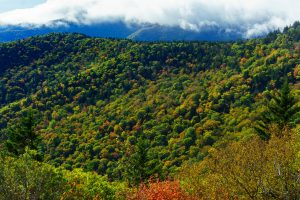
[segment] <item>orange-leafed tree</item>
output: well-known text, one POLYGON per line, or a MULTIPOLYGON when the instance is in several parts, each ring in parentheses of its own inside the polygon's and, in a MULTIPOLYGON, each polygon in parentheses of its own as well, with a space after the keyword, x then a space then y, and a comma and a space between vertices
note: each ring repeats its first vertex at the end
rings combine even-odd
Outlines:
POLYGON ((150 182, 147 184, 143 184, 139 186, 136 190, 130 193, 127 197, 128 200, 192 200, 193 198, 186 193, 180 186, 180 185, 179 181, 166 181, 160 182, 162 181, 158 181, 154 182, 150 182))

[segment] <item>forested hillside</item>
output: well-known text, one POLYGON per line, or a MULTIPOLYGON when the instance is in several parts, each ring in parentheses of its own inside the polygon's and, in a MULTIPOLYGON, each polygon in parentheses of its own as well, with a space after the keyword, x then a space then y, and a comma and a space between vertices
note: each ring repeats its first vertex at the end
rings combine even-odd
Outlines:
MULTIPOLYGON (((184 163, 200 163, 207 155, 214 154, 210 151, 233 141, 241 141, 256 135, 255 125, 266 108, 267 103, 282 86, 286 76, 295 94, 299 90, 300 68, 300 24, 296 23, 283 31, 271 33, 265 38, 236 42, 134 42, 130 40, 105 39, 93 38, 77 34, 52 34, 30 38, 10 43, 0 43, 0 137, 3 147, 12 130, 17 130, 21 117, 32 111, 34 123, 34 132, 41 138, 37 150, 45 163, 68 170, 77 170, 92 171, 108 177, 107 181, 128 181, 130 185, 136 185, 142 181, 154 176, 164 179, 176 176, 184 163), (137 172, 129 169, 143 167, 137 172)), ((291 119, 291 126, 296 127, 300 120, 300 112, 291 119)))

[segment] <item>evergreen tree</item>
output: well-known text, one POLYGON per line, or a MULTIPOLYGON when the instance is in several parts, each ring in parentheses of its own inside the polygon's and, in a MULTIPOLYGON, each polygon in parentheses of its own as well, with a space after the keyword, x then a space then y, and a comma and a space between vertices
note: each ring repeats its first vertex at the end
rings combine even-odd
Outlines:
POLYGON ((6 145, 8 151, 18 156, 19 155, 24 153, 26 147, 33 150, 37 150, 40 139, 39 135, 34 131, 36 124, 32 110, 29 110, 24 114, 16 124, 16 125, 12 126, 8 129, 6 145))
POLYGON ((125 176, 128 181, 130 185, 138 185, 143 182, 147 181, 150 178, 155 175, 157 176, 161 176, 162 168, 161 162, 157 159, 154 159, 153 157, 149 155, 149 144, 147 140, 145 139, 139 138, 134 148, 134 152, 133 153, 129 158, 129 159, 125 161, 125 176))
POLYGON ((266 111, 261 114, 260 119, 255 127, 255 129, 262 139, 267 140, 269 139, 271 134, 270 131, 270 126, 275 125, 281 130, 288 128, 288 129, 294 127, 293 121, 296 115, 300 110, 300 108, 298 104, 298 100, 295 95, 292 91, 289 85, 287 77, 285 79, 283 85, 279 92, 276 92, 272 97, 270 101, 268 102, 266 111))

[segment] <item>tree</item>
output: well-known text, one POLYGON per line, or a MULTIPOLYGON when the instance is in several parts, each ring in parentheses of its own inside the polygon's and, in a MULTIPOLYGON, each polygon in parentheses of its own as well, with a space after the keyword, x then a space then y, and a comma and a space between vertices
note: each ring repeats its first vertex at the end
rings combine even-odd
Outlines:
POLYGON ((162 165, 161 165, 160 161, 157 160, 152 158, 149 154, 149 144, 147 140, 140 137, 137 141, 136 145, 135 145, 133 154, 128 158, 130 159, 125 160, 125 176, 128 181, 130 185, 138 185, 148 180, 151 176, 156 175, 160 176, 161 174, 161 169, 162 165))
POLYGON ((39 162, 32 158, 36 157, 36 151, 26 148, 24 154, 20 155, 18 158, 6 156, 0 156, 0 199, 25 199, 35 199, 56 200, 60 199, 64 192, 68 189, 66 181, 61 170, 55 168, 51 165, 39 162))
POLYGON ((28 110, 20 119, 16 124, 17 125, 11 126, 8 130, 8 135, 7 133, 8 138, 6 142, 6 146, 8 151, 18 156, 24 153, 26 147, 33 150, 37 150, 39 142, 40 142, 40 137, 35 131, 36 122, 34 118, 33 112, 32 110, 28 110))
POLYGON ((166 181, 162 182, 158 181, 156 182, 152 182, 150 181, 147 185, 143 184, 139 186, 136 190, 131 191, 127 196, 127 200, 139 200, 143 199, 152 200, 175 200, 173 199, 179 200, 183 200, 194 199, 185 192, 180 186, 180 182, 178 181, 166 181))
POLYGON ((298 100, 292 91, 289 85, 287 77, 285 79, 283 85, 279 92, 276 92, 268 103, 266 111, 262 113, 259 120, 256 125, 255 129, 261 138, 265 140, 270 140, 270 133, 271 127, 275 125, 278 130, 288 129, 293 127, 293 120, 296 114, 300 111, 300 107, 298 104, 298 100))
POLYGON ((242 141, 232 142, 228 143, 225 147, 221 146, 217 148, 212 148, 209 155, 202 161, 194 165, 187 163, 179 174, 179 178, 184 190, 200 199, 299 199, 300 191, 299 168, 299 160, 298 156, 299 148, 299 132, 295 131, 291 135, 289 130, 288 132, 283 132, 281 137, 272 134, 270 140, 265 141, 257 136, 252 137, 242 141))

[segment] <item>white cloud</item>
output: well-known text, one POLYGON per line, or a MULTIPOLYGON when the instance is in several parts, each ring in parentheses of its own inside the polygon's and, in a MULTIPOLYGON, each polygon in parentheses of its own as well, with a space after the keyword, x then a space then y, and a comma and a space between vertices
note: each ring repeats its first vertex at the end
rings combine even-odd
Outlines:
POLYGON ((281 28, 292 23, 297 20, 300 20, 300 0, 201 0, 46 0, 48 1, 32 8, 16 10, 0 14, 0 23, 13 25, 20 24, 43 25, 49 25, 52 21, 63 19, 67 21, 86 24, 95 23, 106 21, 122 20, 128 23, 134 22, 139 23, 154 23, 162 25, 179 26, 183 28, 198 31, 205 26, 219 26, 229 30, 239 29, 244 32, 245 37, 249 37, 263 33, 276 28, 281 28))

